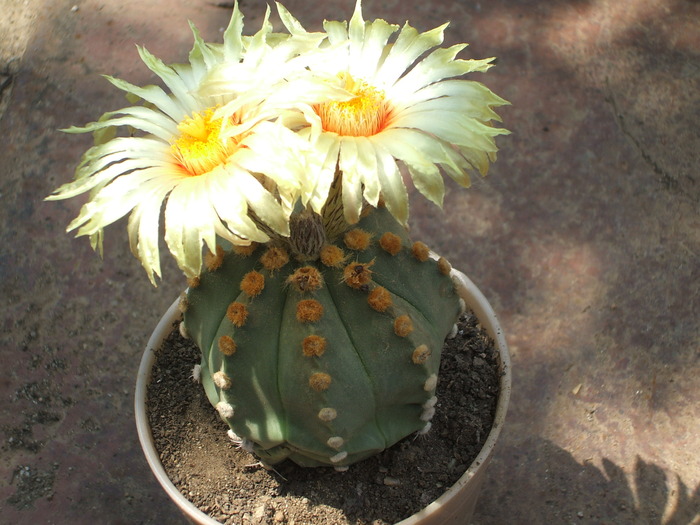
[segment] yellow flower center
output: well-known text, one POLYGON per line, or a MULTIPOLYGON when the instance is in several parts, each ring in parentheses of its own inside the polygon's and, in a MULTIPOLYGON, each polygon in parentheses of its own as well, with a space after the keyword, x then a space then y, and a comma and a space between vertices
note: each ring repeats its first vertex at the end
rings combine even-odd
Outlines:
POLYGON ((214 119, 213 114, 216 108, 210 108, 201 113, 195 113, 178 124, 177 128, 180 134, 171 147, 176 159, 190 175, 197 176, 209 172, 217 166, 223 164, 235 152, 238 141, 230 138, 223 139, 220 135, 223 119, 214 119))
POLYGON ((316 107, 316 111, 320 118, 324 130, 347 136, 370 136, 379 132, 385 127, 389 113, 384 92, 375 88, 361 80, 356 80, 346 73, 342 73, 338 76, 344 84, 344 88, 352 93, 355 97, 345 101, 333 101, 322 103, 316 107))

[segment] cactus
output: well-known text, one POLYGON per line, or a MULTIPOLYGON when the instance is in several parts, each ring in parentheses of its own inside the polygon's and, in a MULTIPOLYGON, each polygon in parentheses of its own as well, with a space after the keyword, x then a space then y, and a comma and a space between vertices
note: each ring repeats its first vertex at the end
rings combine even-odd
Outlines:
POLYGON ((500 119, 493 109, 508 103, 479 83, 459 77, 489 70, 494 59, 457 59, 465 43, 441 49, 446 25, 421 33, 407 23, 400 28, 383 20, 365 21, 358 0, 350 22, 324 22, 324 32, 308 32, 281 4, 276 4, 285 33, 273 33, 267 14, 258 33, 243 37, 243 17, 236 2, 221 44, 206 44, 193 26, 194 45, 185 64, 168 65, 141 47, 140 58, 170 91, 157 86, 140 87, 120 79, 106 77, 135 105, 103 114, 96 122, 64 131, 94 134, 95 145, 85 153, 72 180, 46 198, 59 201, 89 192, 90 198, 67 229, 89 237, 93 248, 101 252, 104 228, 128 214, 129 245, 154 285, 160 274, 160 215, 163 210, 166 246, 191 285, 181 304, 184 314, 181 332, 191 335, 203 352, 198 371, 209 399, 243 444, 270 465, 288 458, 303 466, 331 465, 341 468, 384 449, 411 433, 428 431, 436 400, 434 393, 443 339, 453 326, 460 308, 446 260, 433 261, 425 244, 411 242, 403 226, 408 223, 408 192, 404 183, 404 169, 418 192, 440 207, 445 194, 444 173, 466 188, 472 172, 485 175, 497 152, 495 138, 509 132, 492 124, 500 119), (201 269, 203 247, 212 251, 201 269))
POLYGON ((443 340, 453 327, 461 306, 449 273, 449 264, 429 258, 426 245, 411 242, 403 227, 383 208, 378 208, 332 242, 321 243, 305 255, 289 241, 223 251, 223 247, 208 259, 208 270, 194 281, 184 300, 184 328, 202 350, 201 378, 211 403, 247 448, 253 451, 264 463, 273 464, 287 458, 303 466, 330 465, 341 468, 381 451, 413 432, 429 429, 435 403, 435 389, 443 340))

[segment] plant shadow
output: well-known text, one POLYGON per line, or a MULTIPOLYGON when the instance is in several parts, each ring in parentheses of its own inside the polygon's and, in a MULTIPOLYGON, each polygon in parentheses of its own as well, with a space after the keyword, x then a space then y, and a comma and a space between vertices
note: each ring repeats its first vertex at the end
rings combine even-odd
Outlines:
POLYGON ((700 523, 700 485, 690 489, 679 477, 637 456, 630 470, 603 457, 599 465, 595 465, 592 459, 579 462, 568 452, 550 441, 539 438, 532 438, 516 446, 504 447, 490 465, 488 475, 473 520, 473 525, 483 525, 515 523, 560 523, 633 525, 687 525, 700 523))

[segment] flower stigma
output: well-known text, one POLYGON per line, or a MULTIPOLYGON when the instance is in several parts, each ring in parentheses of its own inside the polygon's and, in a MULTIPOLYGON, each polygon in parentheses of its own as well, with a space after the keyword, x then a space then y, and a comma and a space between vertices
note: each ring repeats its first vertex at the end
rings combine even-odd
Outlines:
POLYGON ((364 81, 355 79, 347 73, 340 73, 338 76, 346 90, 355 96, 347 101, 331 101, 320 104, 315 109, 321 120, 323 129, 329 132, 334 132, 342 136, 371 136, 383 130, 387 121, 389 112, 385 100, 385 95, 383 91, 375 88, 364 81))
POLYGON ((180 122, 177 127, 181 135, 174 142, 171 147, 174 155, 179 164, 192 176, 198 176, 210 171, 219 165, 224 164, 229 157, 235 152, 238 141, 231 138, 221 138, 221 133, 223 118, 214 119, 213 114, 216 108, 210 108, 200 113, 196 113, 180 122))

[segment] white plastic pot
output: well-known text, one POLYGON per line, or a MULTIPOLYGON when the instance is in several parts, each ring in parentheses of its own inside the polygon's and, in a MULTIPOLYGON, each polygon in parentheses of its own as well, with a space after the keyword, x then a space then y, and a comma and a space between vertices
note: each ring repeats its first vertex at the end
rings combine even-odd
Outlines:
MULTIPOLYGON (((415 514, 401 521, 396 525, 433 525, 466 524, 470 522, 483 481, 486 468, 490 460, 497 440, 505 420, 511 389, 511 371, 510 358, 504 334, 492 308, 484 296, 469 278, 459 271, 452 270, 452 276, 457 284, 460 295, 495 342, 499 354, 501 371, 499 396, 493 426, 481 451, 459 480, 436 500, 415 514)), ((181 494, 167 476, 155 447, 146 411, 146 393, 155 359, 155 352, 172 330, 173 323, 180 317, 177 299, 161 319, 149 340, 138 371, 135 395, 135 415, 138 434, 146 459, 158 481, 169 496, 192 523, 199 525, 221 525, 217 521, 202 512, 181 494)))

